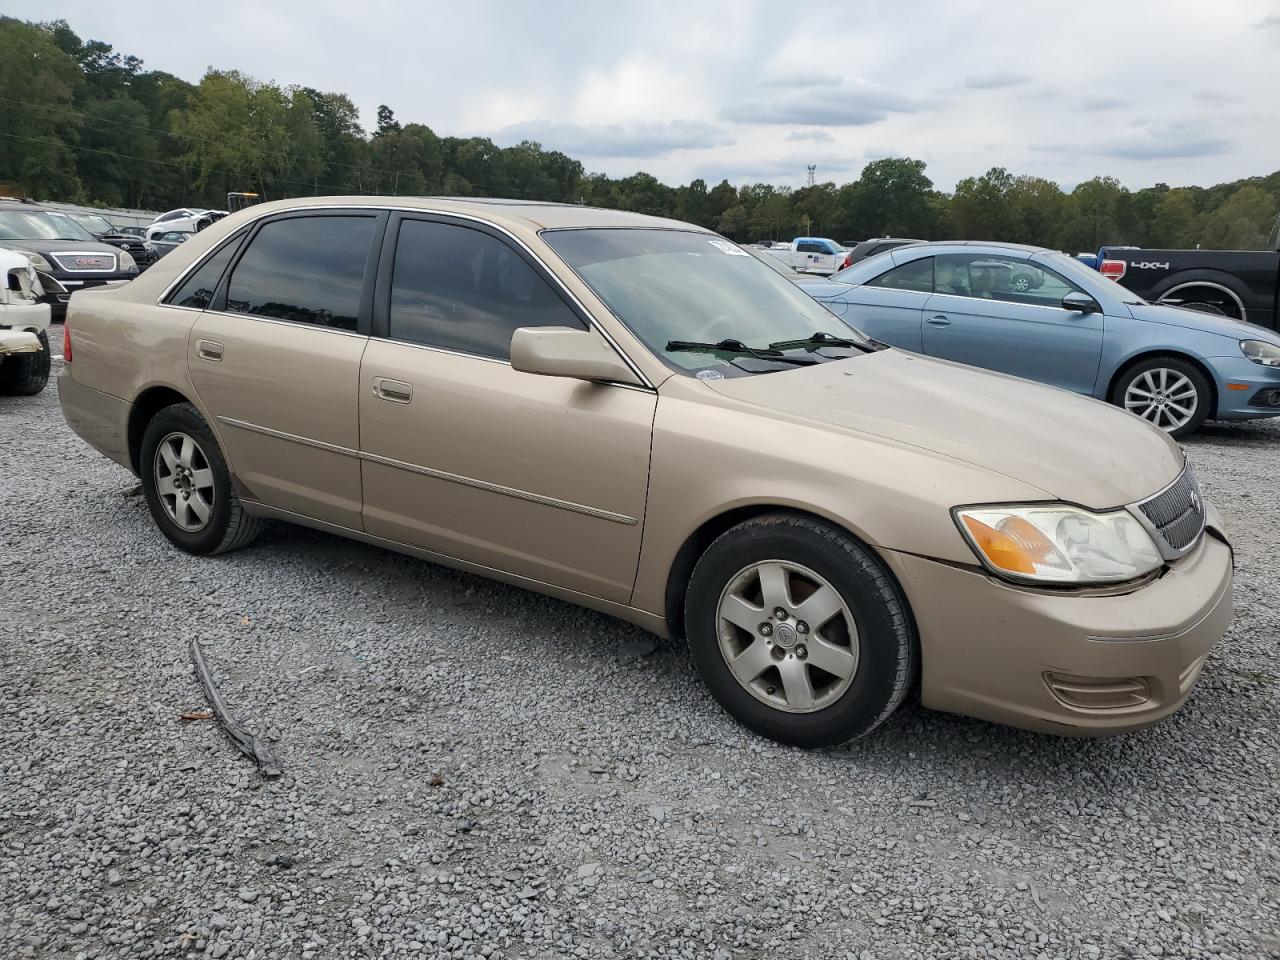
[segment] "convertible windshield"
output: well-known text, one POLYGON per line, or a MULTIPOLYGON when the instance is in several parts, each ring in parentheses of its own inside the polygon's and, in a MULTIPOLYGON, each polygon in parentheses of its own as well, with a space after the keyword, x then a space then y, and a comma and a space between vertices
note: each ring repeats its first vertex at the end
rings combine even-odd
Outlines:
POLYGON ((36 210, 25 211, 19 210, 0 211, 0 239, 37 240, 95 240, 92 235, 68 216, 36 210))
POLYGON ((746 352, 757 360, 779 349, 816 351, 851 342, 867 350, 871 343, 794 285, 727 240, 708 234, 674 230, 613 228, 544 231, 543 239, 656 355, 680 371, 704 370, 710 364, 727 363, 746 352), (714 350, 716 344, 736 342, 739 349, 714 350), (670 346, 681 342, 706 345, 697 349, 670 346))
MULTIPOLYGON (((1044 262, 1058 272, 1069 278, 1074 280, 1087 290, 1092 286, 1104 281, 1101 274, 1072 257, 1062 253, 1055 252, 1044 257, 1044 262)), ((1112 289, 1122 297, 1124 303, 1139 305, 1147 302, 1140 296, 1117 283, 1112 289)))

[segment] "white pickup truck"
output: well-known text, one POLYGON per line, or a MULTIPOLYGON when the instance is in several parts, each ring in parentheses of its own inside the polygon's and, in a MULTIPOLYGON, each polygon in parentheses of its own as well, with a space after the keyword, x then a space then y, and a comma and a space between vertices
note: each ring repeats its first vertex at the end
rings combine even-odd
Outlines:
POLYGON ((765 252, 778 258, 784 263, 802 273, 809 273, 828 276, 840 269, 848 250, 833 240, 825 238, 807 237, 799 237, 787 245, 779 245, 763 248, 765 252))

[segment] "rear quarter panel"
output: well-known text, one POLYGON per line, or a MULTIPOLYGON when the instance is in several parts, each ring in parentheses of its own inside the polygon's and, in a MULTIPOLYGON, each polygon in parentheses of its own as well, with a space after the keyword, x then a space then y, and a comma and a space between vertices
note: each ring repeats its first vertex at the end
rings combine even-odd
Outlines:
POLYGON ((73 346, 72 375, 78 384, 131 403, 147 388, 163 384, 193 399, 187 368, 187 344, 190 329, 199 315, 198 311, 127 300, 115 295, 117 291, 92 291, 80 292, 73 297, 67 321, 73 346))

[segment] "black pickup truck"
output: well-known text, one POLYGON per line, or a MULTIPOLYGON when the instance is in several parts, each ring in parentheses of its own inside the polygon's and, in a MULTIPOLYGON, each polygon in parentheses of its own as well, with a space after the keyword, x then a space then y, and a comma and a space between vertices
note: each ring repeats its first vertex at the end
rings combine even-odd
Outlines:
POLYGON ((1104 247, 1099 251, 1097 269, 1148 301, 1181 306, 1224 315, 1274 329, 1280 326, 1280 223, 1278 217, 1266 250, 1223 251, 1213 250, 1162 250, 1128 247, 1104 247))

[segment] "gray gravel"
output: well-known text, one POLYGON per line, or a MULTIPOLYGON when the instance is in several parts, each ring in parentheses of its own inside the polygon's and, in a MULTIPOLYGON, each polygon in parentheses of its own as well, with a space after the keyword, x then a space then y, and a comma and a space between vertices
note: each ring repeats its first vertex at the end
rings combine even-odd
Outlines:
POLYGON ((1280 425, 1213 427, 1187 445, 1207 490, 1226 516, 1239 553, 1238 619, 1185 710, 1153 730, 1102 742, 1053 739, 907 707, 869 740, 822 754, 783 748, 743 732, 708 699, 682 646, 550 599, 298 528, 277 526, 247 552, 195 560, 172 550, 153 527, 131 477, 81 444, 62 423, 53 386, 38 398, 0 400, 0 957, 400 957, 945 958, 1280 957, 1280 686, 1276 664, 1280 425), (211 721, 180 722, 181 713, 205 708, 185 646, 198 637, 230 707, 277 751, 287 776, 267 782, 211 721))

